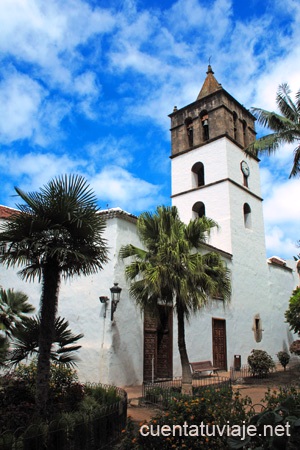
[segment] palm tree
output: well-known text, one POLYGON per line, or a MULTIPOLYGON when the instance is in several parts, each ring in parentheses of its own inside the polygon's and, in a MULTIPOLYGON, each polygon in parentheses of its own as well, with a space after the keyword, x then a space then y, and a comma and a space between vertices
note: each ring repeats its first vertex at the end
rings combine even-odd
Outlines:
POLYGON ((35 308, 30 304, 28 302, 28 298, 26 294, 20 291, 15 291, 12 289, 5 290, 0 287, 0 366, 6 366, 6 359, 9 346, 9 338, 11 337, 13 328, 18 324, 25 320, 27 314, 33 312, 35 308))
POLYGON ((220 256, 214 252, 203 254, 199 252, 207 240, 211 229, 216 226, 215 222, 209 218, 203 217, 192 221, 187 225, 180 220, 176 206, 168 207, 161 206, 152 214, 148 212, 141 214, 137 222, 137 231, 145 250, 141 249, 129 244, 120 249, 120 258, 134 257, 125 269, 125 274, 130 283, 130 293, 143 310, 148 309, 156 310, 158 300, 166 305, 173 304, 177 315, 178 327, 178 345, 181 361, 183 390, 190 391, 192 380, 185 340, 185 319, 203 307, 211 297, 222 295, 226 300, 230 296, 230 285, 229 272, 220 256))
POLYGON ((247 151, 252 154, 256 155, 264 153, 271 154, 275 152, 281 144, 288 143, 292 143, 296 142, 297 145, 294 151, 294 157, 293 166, 289 176, 289 178, 296 176, 300 171, 300 93, 300 89, 296 95, 296 102, 294 103, 289 95, 291 91, 288 85, 284 83, 280 85, 277 92, 276 101, 278 107, 281 115, 274 112, 270 112, 260 108, 251 108, 251 111, 261 125, 268 128, 274 132, 255 141, 248 147, 247 151))
POLYGON ((83 177, 76 175, 64 176, 55 178, 37 192, 26 193, 18 188, 14 188, 24 204, 17 205, 19 210, 11 216, 0 229, 0 244, 7 244, 6 251, 0 256, 0 262, 4 263, 7 267, 24 266, 19 272, 20 276, 26 280, 38 279, 42 286, 40 305, 40 318, 41 322, 39 340, 39 350, 37 376, 36 403, 38 415, 46 415, 47 400, 48 396, 51 348, 55 331, 55 320, 57 311, 60 282, 62 277, 71 277, 75 275, 90 275, 103 268, 103 264, 107 261, 107 245, 103 235, 106 223, 99 213, 95 195, 83 177))
POLYGON ((7 337, 0 334, 0 368, 6 366, 7 355, 9 346, 9 343, 7 337))
POLYGON ((6 337, 10 337, 12 329, 16 324, 20 322, 26 318, 26 314, 33 312, 35 309, 32 305, 28 303, 28 296, 24 293, 20 291, 15 291, 12 289, 8 289, 7 291, 0 287, 0 329, 5 333, 6 337))
MULTIPOLYGON (((33 316, 35 317, 25 318, 22 322, 17 324, 12 330, 12 350, 8 353, 8 358, 11 364, 13 365, 17 364, 23 360, 38 354, 39 349, 38 346, 39 342, 40 324, 41 322, 39 316, 33 316)), ((69 366, 75 366, 77 358, 73 353, 81 348, 76 342, 83 337, 83 334, 74 335, 68 327, 69 323, 64 318, 58 317, 55 320, 55 331, 53 340, 53 344, 51 350, 51 361, 69 366)))

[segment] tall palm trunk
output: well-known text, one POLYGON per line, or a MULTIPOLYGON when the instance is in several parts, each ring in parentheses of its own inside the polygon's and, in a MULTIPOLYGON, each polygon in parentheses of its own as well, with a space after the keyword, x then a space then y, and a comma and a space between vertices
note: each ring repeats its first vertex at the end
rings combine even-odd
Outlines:
POLYGON ((43 268, 43 280, 41 302, 40 319, 39 351, 37 372, 36 393, 36 411, 38 415, 42 417, 46 415, 49 389, 50 369, 50 361, 51 347, 53 342, 55 330, 55 319, 57 310, 58 298, 58 294, 60 282, 60 273, 58 265, 56 261, 48 261, 43 268))
POLYGON ((182 393, 191 394, 192 392, 192 376, 187 352, 186 348, 185 337, 185 332, 184 313, 183 308, 179 300, 176 303, 177 316, 178 324, 178 347, 180 355, 182 370, 182 393))

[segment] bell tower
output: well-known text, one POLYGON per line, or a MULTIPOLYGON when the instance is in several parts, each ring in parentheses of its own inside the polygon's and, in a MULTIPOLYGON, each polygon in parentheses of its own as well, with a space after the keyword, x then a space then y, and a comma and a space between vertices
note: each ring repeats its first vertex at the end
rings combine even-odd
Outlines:
POLYGON ((175 106, 171 116, 172 204, 177 206, 181 219, 187 223, 190 219, 204 215, 213 219, 219 224, 219 230, 214 231, 210 240, 210 244, 233 255, 240 246, 249 246, 251 241, 255 239, 257 254, 263 257, 265 264, 265 251, 264 228, 258 159, 245 153, 245 148, 255 140, 254 116, 224 89, 216 79, 212 69, 209 64, 205 80, 196 101, 180 109, 175 106))

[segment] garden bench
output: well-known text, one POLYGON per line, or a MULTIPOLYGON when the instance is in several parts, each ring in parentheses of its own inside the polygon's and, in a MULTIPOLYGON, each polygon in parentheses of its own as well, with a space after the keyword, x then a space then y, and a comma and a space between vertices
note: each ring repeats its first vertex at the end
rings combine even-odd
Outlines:
POLYGON ((207 360, 208 361, 192 362, 190 364, 192 370, 192 374, 198 374, 202 372, 210 372, 210 376, 213 373, 217 373, 217 372, 219 369, 213 366, 211 361, 207 360))

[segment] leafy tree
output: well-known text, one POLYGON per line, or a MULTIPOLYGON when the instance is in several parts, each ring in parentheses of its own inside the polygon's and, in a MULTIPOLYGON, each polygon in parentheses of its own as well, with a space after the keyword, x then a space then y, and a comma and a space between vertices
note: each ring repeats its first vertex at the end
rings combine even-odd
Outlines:
POLYGON ((249 146, 247 150, 251 153, 256 155, 264 153, 271 154, 275 152, 279 146, 285 143, 296 143, 296 147, 294 151, 294 157, 293 166, 289 176, 289 178, 296 176, 300 171, 300 146, 299 142, 300 138, 300 89, 296 95, 296 102, 294 103, 290 96, 291 91, 288 84, 284 83, 279 86, 276 97, 276 102, 281 114, 279 114, 259 108, 251 108, 251 111, 257 119, 259 124, 270 129, 274 132, 257 140, 249 146))
MULTIPOLYGON (((12 364, 17 364, 23 360, 38 354, 39 337, 41 322, 39 316, 34 316, 36 317, 25 318, 22 322, 17 324, 12 331, 12 349, 9 353, 8 358, 12 364)), ((51 350, 51 361, 70 366, 76 365, 76 356, 72 353, 82 347, 76 342, 83 337, 83 334, 74 335, 68 327, 69 323, 64 318, 58 317, 55 320, 55 330, 53 340, 53 344, 51 350)))
POLYGON ((165 304, 173 304, 177 315, 178 325, 178 346, 181 360, 183 384, 188 391, 191 386, 192 378, 185 341, 185 319, 203 307, 208 300, 209 296, 223 296, 226 300, 230 294, 230 285, 229 272, 219 254, 212 252, 204 254, 199 253, 206 241, 212 228, 216 226, 215 222, 209 218, 203 217, 192 221, 187 225, 180 220, 176 206, 170 207, 161 206, 157 208, 154 214, 147 212, 140 215, 137 222, 137 231, 145 250, 136 247, 130 244, 122 247, 120 253, 121 258, 133 257, 132 262, 127 265, 125 271, 126 276, 130 283, 130 293, 143 310, 150 308, 156 311, 158 299, 165 304))
POLYGON ((24 203, 17 205, 19 210, 15 213, 2 225, 0 235, 0 244, 6 244, 6 251, 0 256, 0 261, 8 267, 23 266, 19 273, 23 279, 28 280, 38 279, 42 286, 40 305, 40 316, 41 324, 40 329, 36 400, 37 413, 45 416, 49 386, 49 379, 51 348, 55 331, 55 321, 57 310, 60 282, 62 277, 71 277, 75 275, 90 275, 103 268, 103 264, 107 261, 107 245, 103 235, 106 223, 99 213, 96 196, 84 178, 77 175, 66 175, 55 178, 37 192, 25 193, 20 188, 15 188, 18 195, 24 203))
POLYGON ((290 329, 296 333, 300 334, 300 289, 298 286, 293 292, 291 297, 289 301, 289 307, 285 313, 285 318, 287 323, 289 323, 290 329))
POLYGON ((286 367, 289 363, 290 359, 290 354, 285 351, 281 351, 277 353, 277 356, 281 365, 283 366, 285 372, 286 369, 286 367))

